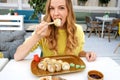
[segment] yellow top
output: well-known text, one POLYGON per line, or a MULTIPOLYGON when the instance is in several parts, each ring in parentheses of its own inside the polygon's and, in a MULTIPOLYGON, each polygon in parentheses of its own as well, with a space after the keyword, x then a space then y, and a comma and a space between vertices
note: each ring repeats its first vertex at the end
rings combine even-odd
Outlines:
MULTIPOLYGON (((58 32, 59 33, 58 36, 58 44, 57 42, 58 46, 58 55, 64 55, 64 51, 66 46, 66 36, 67 38, 65 30, 61 29, 59 29, 58 32)), ((84 50, 83 49, 84 43, 85 42, 84 39, 84 33, 81 26, 76 24, 77 28, 76 35, 78 39, 78 43, 79 47, 78 45, 74 51, 72 51, 76 54, 74 55, 78 55, 80 51, 84 50)), ((45 39, 41 39, 32 49, 31 51, 34 51, 39 45, 41 47, 43 54, 43 56, 53 56, 54 54, 54 52, 50 50, 49 51, 48 45, 45 39)))
POLYGON ((4 55, 1 51, 0 53, 0 58, 3 58, 4 56, 4 55))

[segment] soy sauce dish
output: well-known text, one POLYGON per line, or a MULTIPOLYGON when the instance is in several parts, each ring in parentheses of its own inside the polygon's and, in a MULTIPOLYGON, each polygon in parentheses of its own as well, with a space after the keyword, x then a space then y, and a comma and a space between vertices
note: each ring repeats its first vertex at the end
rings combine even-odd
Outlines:
POLYGON ((88 73, 88 80, 103 80, 104 76, 102 73, 102 72, 95 70, 90 70, 88 73))

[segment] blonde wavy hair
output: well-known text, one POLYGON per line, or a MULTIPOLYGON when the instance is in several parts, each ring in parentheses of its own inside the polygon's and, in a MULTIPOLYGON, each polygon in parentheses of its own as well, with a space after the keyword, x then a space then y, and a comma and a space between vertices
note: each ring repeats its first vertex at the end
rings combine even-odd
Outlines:
MULTIPOLYGON (((64 23, 66 33, 67 35, 67 42, 65 51, 64 51, 66 55, 69 54, 74 54, 73 51, 78 45, 78 41, 76 35, 75 37, 76 29, 77 29, 75 25, 75 21, 76 23, 74 13, 71 0, 64 0, 66 1, 66 5, 68 13, 65 24, 64 23)), ((57 39, 58 33, 58 28, 53 25, 50 25, 48 31, 48 36, 46 38, 47 42, 48 40, 49 49, 54 51, 55 55, 59 54, 58 53, 57 48, 57 41, 58 37, 57 39)), ((49 22, 53 21, 50 15, 50 9, 49 11, 51 0, 47 0, 46 7, 46 15, 45 13, 46 16, 44 18, 45 21, 49 22)))

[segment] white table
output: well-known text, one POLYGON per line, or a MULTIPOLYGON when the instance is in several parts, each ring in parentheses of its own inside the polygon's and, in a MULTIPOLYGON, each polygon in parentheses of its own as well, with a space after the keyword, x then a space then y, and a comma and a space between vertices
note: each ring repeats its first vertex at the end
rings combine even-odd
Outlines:
POLYGON ((102 30, 101 37, 103 37, 104 28, 105 26, 105 22, 112 22, 112 20, 116 18, 112 17, 106 17, 108 18, 104 17, 97 17, 95 18, 102 21, 102 30))
POLYGON ((0 58, 0 72, 8 62, 9 61, 8 58, 0 58))
MULTIPOLYGON (((108 57, 98 57, 96 61, 93 62, 89 62, 84 58, 81 59, 85 62, 86 66, 86 69, 84 71, 80 72, 67 74, 57 75, 58 76, 59 76, 68 80, 88 80, 87 78, 87 74, 89 70, 97 70, 101 71, 104 75, 104 80, 119 80, 120 78, 119 73, 120 75, 120 67, 115 61, 108 57)), ((0 73, 0 80, 37 80, 40 78, 36 76, 31 73, 30 64, 31 64, 31 60, 25 60, 17 62, 13 60, 10 60, 9 62, 0 73)))
POLYGON ((23 19, 24 21, 23 17, 25 16, 19 15, 0 15, 0 30, 23 30, 23 19))

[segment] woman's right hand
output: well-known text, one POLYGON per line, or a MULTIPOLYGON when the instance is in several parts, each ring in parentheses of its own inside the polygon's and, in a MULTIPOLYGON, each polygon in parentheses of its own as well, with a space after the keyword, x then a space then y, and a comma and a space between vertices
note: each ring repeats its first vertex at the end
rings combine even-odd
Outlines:
POLYGON ((47 33, 48 29, 48 23, 44 21, 43 21, 38 25, 37 26, 37 27, 35 31, 35 34, 40 38, 45 37, 49 34, 47 33))
POLYGON ((33 34, 33 35, 28 38, 27 37, 27 41, 26 39, 25 42, 18 47, 14 55, 14 59, 17 61, 24 59, 28 54, 33 47, 42 37, 46 37, 48 34, 48 23, 44 21, 43 21, 38 25, 37 26, 37 27, 33 34), (21 52, 22 50, 22 54, 21 52))

